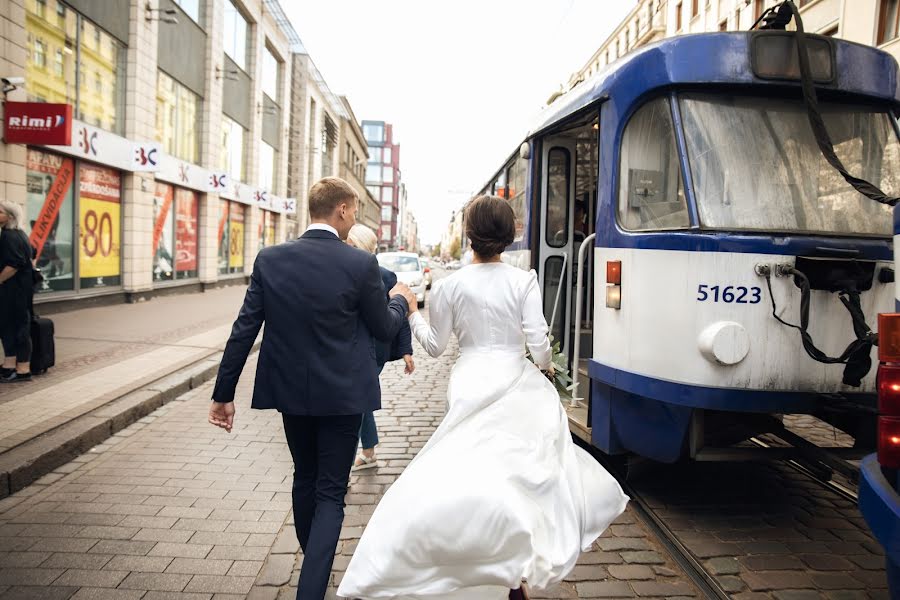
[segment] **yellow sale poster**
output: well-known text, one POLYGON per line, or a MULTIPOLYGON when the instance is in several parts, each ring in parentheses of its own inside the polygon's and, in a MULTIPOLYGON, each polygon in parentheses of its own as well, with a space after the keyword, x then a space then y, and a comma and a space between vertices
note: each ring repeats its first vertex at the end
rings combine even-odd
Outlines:
POLYGON ((121 264, 120 257, 120 175, 114 170, 82 164, 80 172, 80 193, 79 206, 80 238, 79 269, 81 279, 119 276, 121 264))
POLYGON ((244 229, 245 225, 244 212, 244 206, 237 203, 231 203, 230 209, 229 236, 229 267, 236 268, 240 268, 244 266, 244 229))

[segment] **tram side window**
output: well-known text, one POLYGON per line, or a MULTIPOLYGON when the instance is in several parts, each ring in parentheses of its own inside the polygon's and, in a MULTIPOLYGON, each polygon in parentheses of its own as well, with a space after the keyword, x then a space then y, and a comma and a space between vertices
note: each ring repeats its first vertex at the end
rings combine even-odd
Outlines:
POLYGON ((683 228, 690 224, 677 152, 671 113, 668 101, 663 97, 648 103, 637 111, 626 126, 622 143, 619 184, 619 222, 626 230, 649 230, 683 228))
POLYGON ((508 172, 509 200, 514 212, 516 226, 515 241, 520 241, 524 239, 525 226, 527 215, 525 187, 526 189, 527 164, 527 160, 518 158, 511 165, 508 172))

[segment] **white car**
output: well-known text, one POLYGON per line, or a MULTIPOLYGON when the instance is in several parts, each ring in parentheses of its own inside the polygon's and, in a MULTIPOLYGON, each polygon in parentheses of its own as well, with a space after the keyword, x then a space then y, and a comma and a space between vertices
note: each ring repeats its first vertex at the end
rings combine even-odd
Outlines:
POLYGON ((406 284, 416 296, 418 306, 423 307, 425 303, 426 283, 424 268, 417 254, 406 252, 387 252, 377 254, 376 257, 380 265, 396 274, 399 282, 406 284))

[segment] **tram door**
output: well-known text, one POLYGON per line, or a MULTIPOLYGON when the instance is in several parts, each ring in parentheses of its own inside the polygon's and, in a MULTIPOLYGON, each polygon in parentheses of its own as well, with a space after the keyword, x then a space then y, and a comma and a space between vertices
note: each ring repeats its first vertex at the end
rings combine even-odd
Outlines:
POLYGON ((542 152, 541 205, 541 223, 539 249, 539 269, 544 305, 544 313, 555 341, 560 341, 561 351, 569 357, 570 367, 581 363, 592 351, 592 272, 593 252, 587 252, 583 265, 577 264, 579 247, 594 230, 599 165, 598 142, 599 120, 595 117, 566 131, 544 140, 542 152), (576 282, 579 269, 583 272, 582 309, 580 356, 574 357, 576 282))
POLYGON ((571 312, 573 263, 577 249, 574 245, 573 227, 574 219, 576 144, 574 138, 563 135, 546 138, 543 142, 542 147, 541 199, 540 210, 539 272, 544 306, 544 314, 555 342, 559 342, 562 353, 569 354, 570 332, 569 321, 573 318, 571 312))

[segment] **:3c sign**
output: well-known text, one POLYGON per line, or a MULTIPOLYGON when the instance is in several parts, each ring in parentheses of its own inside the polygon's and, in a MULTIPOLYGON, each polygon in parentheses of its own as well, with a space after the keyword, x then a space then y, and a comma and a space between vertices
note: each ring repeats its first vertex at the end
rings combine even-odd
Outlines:
POLYGON ((757 304, 761 302, 761 288, 757 287, 733 286, 725 286, 700 284, 698 288, 696 301, 703 302, 745 304, 757 304))

